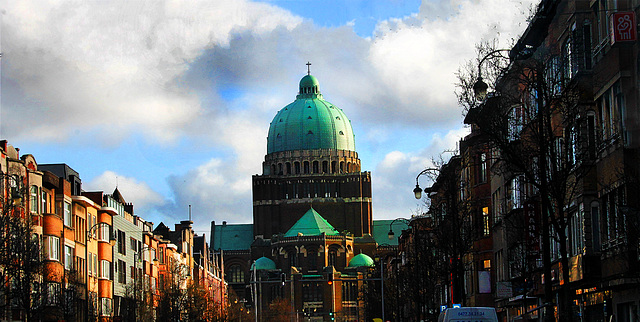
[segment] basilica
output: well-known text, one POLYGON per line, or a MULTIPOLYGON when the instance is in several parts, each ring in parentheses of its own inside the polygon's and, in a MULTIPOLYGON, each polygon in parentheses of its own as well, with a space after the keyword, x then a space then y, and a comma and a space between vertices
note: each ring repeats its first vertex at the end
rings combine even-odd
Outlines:
POLYGON ((311 321, 359 321, 363 316, 363 303, 359 293, 364 283, 371 278, 375 258, 397 246, 397 239, 388 239, 389 229, 395 229, 398 236, 403 227, 391 226, 391 220, 372 221, 372 206, 371 172, 361 170, 361 163, 355 148, 355 135, 350 121, 342 109, 324 99, 317 78, 308 73, 300 80, 298 93, 295 100, 278 111, 270 125, 267 140, 267 153, 263 163, 262 174, 253 176, 253 224, 211 223, 211 244, 215 251, 223 252, 226 280, 237 296, 244 302, 251 303, 256 318, 260 319, 272 301, 279 298, 287 300, 292 316, 311 321))

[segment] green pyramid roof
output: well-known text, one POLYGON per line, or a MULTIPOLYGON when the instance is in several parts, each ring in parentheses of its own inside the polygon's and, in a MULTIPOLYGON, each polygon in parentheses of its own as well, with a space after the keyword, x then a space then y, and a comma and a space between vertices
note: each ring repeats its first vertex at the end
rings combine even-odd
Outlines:
POLYGON ((339 235, 339 233, 331 224, 312 208, 311 207, 291 228, 287 233, 285 233, 284 237, 292 237, 296 236, 300 233, 305 236, 316 236, 325 233, 325 235, 339 235))

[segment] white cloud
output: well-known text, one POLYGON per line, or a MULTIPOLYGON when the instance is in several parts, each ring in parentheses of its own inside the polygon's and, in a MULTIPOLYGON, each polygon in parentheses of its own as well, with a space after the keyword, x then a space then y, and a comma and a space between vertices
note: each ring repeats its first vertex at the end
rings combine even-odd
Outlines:
MULTIPOLYGON (((415 207, 411 195, 416 174, 428 165, 431 157, 455 146, 460 130, 454 130, 443 137, 435 135, 424 149, 417 152, 392 152, 378 150, 399 141, 393 135, 397 130, 458 128, 462 118, 454 94, 454 73, 462 62, 474 57, 474 45, 479 41, 496 37, 508 39, 524 28, 523 22, 528 3, 498 0, 424 1, 418 14, 379 23, 374 37, 363 39, 354 32, 352 22, 338 28, 320 28, 286 11, 267 4, 244 1, 171 1, 47 2, 34 0, 3 2, 2 134, 11 140, 56 141, 64 142, 77 135, 96 145, 118 145, 128 137, 142 135, 150 145, 166 148, 186 137, 201 144, 202 150, 215 150, 216 154, 201 161, 196 169, 183 169, 181 164, 164 165, 174 171, 164 174, 174 195, 161 197, 140 181, 119 175, 119 185, 126 199, 136 202, 136 208, 169 204, 159 210, 166 214, 186 213, 186 205, 192 204, 196 226, 215 219, 233 222, 251 222, 251 174, 261 173, 269 123, 277 111, 295 99, 299 79, 306 70, 304 63, 312 61, 311 71, 320 80, 320 88, 326 99, 342 108, 352 121, 367 132, 357 134, 358 150, 386 155, 373 172, 375 217, 380 218, 408 216, 415 207), (134 191, 124 193, 129 179, 134 191)), ((112 173, 106 172, 93 181, 100 190, 112 173)))
POLYGON ((83 189, 87 191, 103 191, 109 195, 115 190, 116 185, 126 202, 134 204, 134 210, 137 214, 140 209, 148 209, 161 206, 166 202, 160 194, 156 192, 146 183, 132 177, 128 177, 111 171, 105 171, 100 175, 85 183, 83 189))
POLYGON ((101 129, 100 136, 117 142, 136 130, 157 141, 174 140, 184 134, 187 126, 203 114, 199 98, 175 81, 206 48, 213 46, 228 46, 233 33, 243 29, 259 35, 279 27, 292 28, 301 21, 283 10, 264 4, 241 1, 220 2, 200 1, 196 2, 162 1, 147 2, 135 1, 83 2, 53 1, 18 1, 5 3, 3 19, 3 92, 4 134, 13 138, 27 136, 31 139, 50 140, 63 140, 76 131, 88 132, 97 127, 101 129))
MULTIPOLYGON (((412 192, 415 187, 416 176, 424 169, 437 167, 432 160, 438 162, 440 155, 446 162, 452 153, 443 153, 443 151, 455 149, 457 142, 468 133, 468 129, 461 128, 447 132, 444 137, 437 134, 433 136, 425 149, 413 152, 392 151, 386 154, 384 158, 376 167, 372 175, 374 218, 379 219, 391 219, 401 217, 407 218, 412 215, 421 213, 425 203, 414 199, 412 192)), ((422 188, 432 185, 428 175, 427 177, 419 177, 419 183, 422 188)))
POLYGON ((238 171, 238 168, 219 159, 212 159, 207 162, 183 175, 177 176, 171 176, 168 180, 175 194, 176 200, 175 205, 171 208, 166 208, 178 214, 188 205, 192 205, 192 216, 196 230, 203 231, 209 228, 210 221, 215 220, 219 222, 224 220, 237 223, 248 223, 252 221, 251 176, 238 171))

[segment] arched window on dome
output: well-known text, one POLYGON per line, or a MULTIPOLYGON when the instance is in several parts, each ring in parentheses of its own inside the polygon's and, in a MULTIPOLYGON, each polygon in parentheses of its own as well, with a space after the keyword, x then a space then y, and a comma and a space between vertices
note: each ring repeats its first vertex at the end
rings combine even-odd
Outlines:
POLYGON ((318 161, 313 161, 313 173, 319 173, 319 165, 318 161))
POLYGON ((343 131, 339 131, 339 135, 344 135, 344 132, 343 131))
POLYGON ((296 161, 295 163, 294 161, 294 168, 295 174, 300 174, 300 163, 296 161))
POLYGON ((328 173, 328 161, 323 161, 322 166, 322 172, 324 173, 328 173))
POLYGON ((332 173, 336 173, 336 169, 337 171, 336 167, 337 163, 336 161, 332 161, 331 164, 331 171, 332 173))
POLYGON ((310 168, 309 163, 308 161, 304 161, 303 167, 305 168, 303 170, 304 174, 309 174, 310 172, 310 168))
POLYGON ((289 162, 287 162, 285 163, 286 167, 286 173, 284 173, 288 175, 292 173, 291 170, 291 163, 289 162))
POLYGON ((340 116, 336 116, 336 120, 341 120, 340 116))

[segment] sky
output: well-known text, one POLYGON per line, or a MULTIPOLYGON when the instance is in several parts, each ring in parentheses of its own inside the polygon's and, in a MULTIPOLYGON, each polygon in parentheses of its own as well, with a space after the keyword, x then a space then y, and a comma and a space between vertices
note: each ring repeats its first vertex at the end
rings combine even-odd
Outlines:
MULTIPOLYGON (((299 81, 307 72, 306 62, 311 62, 311 74, 318 78, 324 99, 341 108, 351 120, 363 171, 371 171, 374 219, 408 218, 424 209, 424 202, 413 197, 416 175, 435 159, 448 158, 468 129, 464 127, 462 109, 455 98, 455 73, 462 64, 475 58, 476 43, 496 40, 500 46, 509 46, 526 29, 526 20, 537 0, 491 0, 356 0, 188 1, 162 0, 64 1, 20 1, 0 1, 0 136, 25 154, 33 154, 38 164, 65 163, 80 173, 84 190, 112 192, 117 187, 127 202, 133 202, 135 214, 151 222, 171 225, 188 218, 190 204, 196 233, 209 235, 210 222, 248 223, 252 221, 251 177, 262 172, 269 123, 280 109, 295 100, 299 81)), ((422 188, 429 184, 426 177, 420 178, 422 188)))

